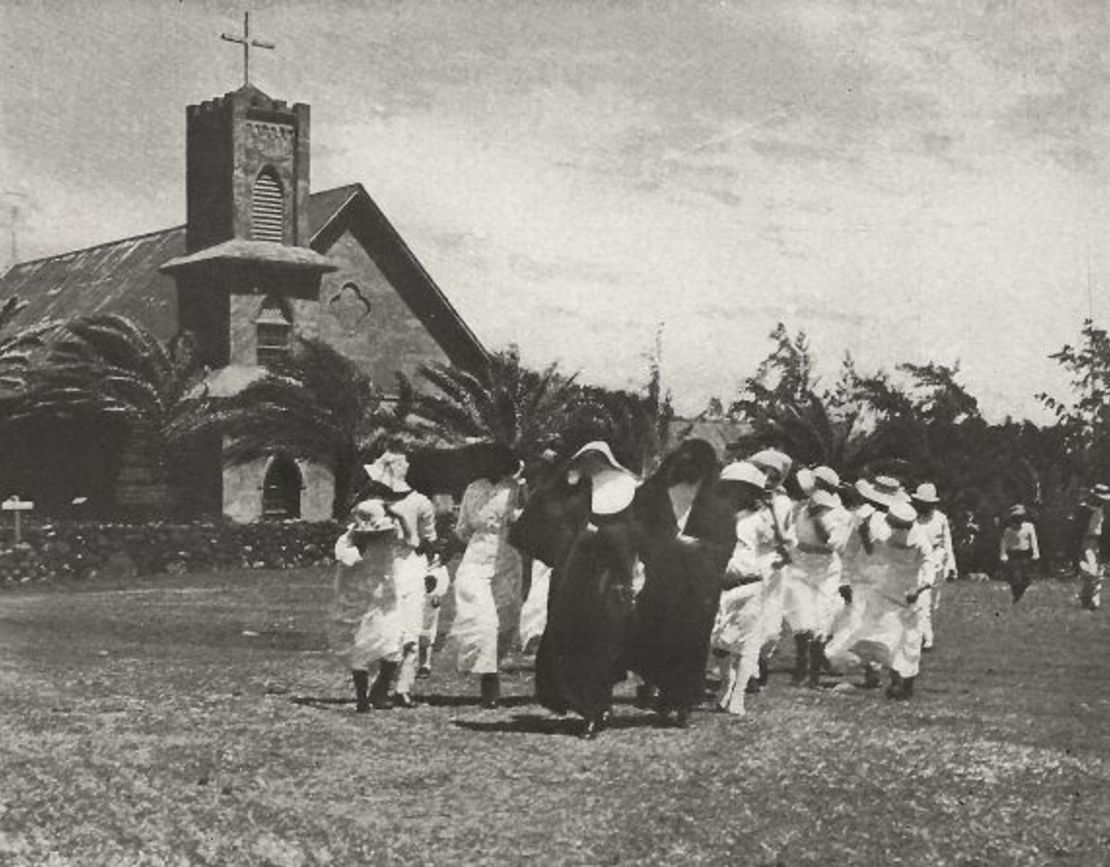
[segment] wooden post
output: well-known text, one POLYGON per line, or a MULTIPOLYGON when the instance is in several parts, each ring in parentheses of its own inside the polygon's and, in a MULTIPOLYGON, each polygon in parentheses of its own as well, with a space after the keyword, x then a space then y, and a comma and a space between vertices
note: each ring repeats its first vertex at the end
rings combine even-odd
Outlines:
POLYGON ((0 503, 0 510, 13 512, 14 520, 14 544, 18 546, 22 543, 21 515, 23 511, 31 511, 34 507, 33 501, 21 501, 17 495, 13 495, 6 500, 0 503))

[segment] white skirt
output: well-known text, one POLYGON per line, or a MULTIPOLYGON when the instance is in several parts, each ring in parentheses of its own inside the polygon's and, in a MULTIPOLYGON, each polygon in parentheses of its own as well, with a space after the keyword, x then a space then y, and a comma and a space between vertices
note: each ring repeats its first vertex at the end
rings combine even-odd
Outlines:
POLYGON ((763 645, 764 582, 760 581, 732 588, 722 593, 715 622, 711 635, 711 647, 736 654, 757 654, 763 645))
POLYGON ((887 666, 903 677, 913 677, 919 672, 921 655, 922 632, 920 615, 916 607, 891 597, 876 587, 855 588, 853 602, 848 608, 850 615, 842 620, 826 648, 826 655, 832 665, 842 669, 866 662, 887 666))
POLYGON ((546 627, 548 594, 550 585, 551 567, 535 559, 532 564, 532 579, 528 596, 523 603, 520 616, 520 639, 522 647, 527 648, 531 642, 537 641, 542 635, 546 627))

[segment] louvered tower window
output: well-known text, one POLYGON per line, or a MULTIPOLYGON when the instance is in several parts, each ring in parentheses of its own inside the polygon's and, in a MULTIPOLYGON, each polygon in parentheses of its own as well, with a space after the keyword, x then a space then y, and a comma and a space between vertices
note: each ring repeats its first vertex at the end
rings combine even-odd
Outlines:
POLYGON ((266 296, 256 321, 257 337, 257 363, 261 365, 271 364, 289 356, 292 350, 292 323, 291 314, 281 300, 274 296, 266 296))
POLYGON ((254 240, 282 242, 284 235, 284 197, 281 183, 275 172, 267 167, 257 177, 253 188, 251 216, 252 222, 252 236, 254 240))

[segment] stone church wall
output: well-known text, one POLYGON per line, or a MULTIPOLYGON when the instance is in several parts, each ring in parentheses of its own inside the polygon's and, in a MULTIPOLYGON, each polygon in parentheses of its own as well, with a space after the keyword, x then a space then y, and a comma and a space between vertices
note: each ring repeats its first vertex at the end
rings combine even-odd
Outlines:
MULTIPOLYGON (((263 519, 263 490, 266 471, 271 461, 267 458, 227 467, 223 471, 223 515, 236 523, 250 523, 263 519)), ((300 506, 300 519, 309 522, 327 521, 332 518, 335 484, 334 476, 328 467, 298 459, 296 463, 302 478, 300 506)))
POLYGON ((390 284, 365 250, 350 233, 344 233, 331 248, 324 252, 340 269, 324 276, 320 299, 319 336, 347 357, 357 362, 372 378, 376 385, 388 391, 394 390, 396 371, 412 378, 422 362, 447 360, 446 355, 390 284))

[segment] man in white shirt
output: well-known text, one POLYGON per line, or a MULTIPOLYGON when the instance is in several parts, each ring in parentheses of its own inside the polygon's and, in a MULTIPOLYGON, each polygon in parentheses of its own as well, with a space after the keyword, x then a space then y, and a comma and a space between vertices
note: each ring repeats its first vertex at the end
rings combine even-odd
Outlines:
POLYGON ((1010 509, 1007 523, 1002 534, 1000 544, 1000 560, 1005 578, 1010 585, 1014 605, 1020 600, 1032 580, 1032 571, 1031 564, 1039 561, 1039 547, 1035 527, 1027 518, 1027 513, 1023 505, 1017 504, 1010 509))
POLYGON ((931 587, 920 595, 918 603, 920 611, 924 652, 932 650, 934 643, 933 619, 938 607, 942 581, 954 579, 957 571, 950 526, 947 516, 936 507, 939 500, 935 486, 929 482, 920 484, 910 498, 918 514, 916 525, 924 540, 928 551, 926 563, 931 587))
POLYGON ((1088 503, 1089 515, 1081 543, 1079 555, 1079 568, 1081 583, 1078 599, 1083 608, 1096 612, 1100 606, 1104 569, 1101 553, 1105 503, 1110 499, 1110 487, 1104 484, 1098 484, 1093 487, 1088 503))

